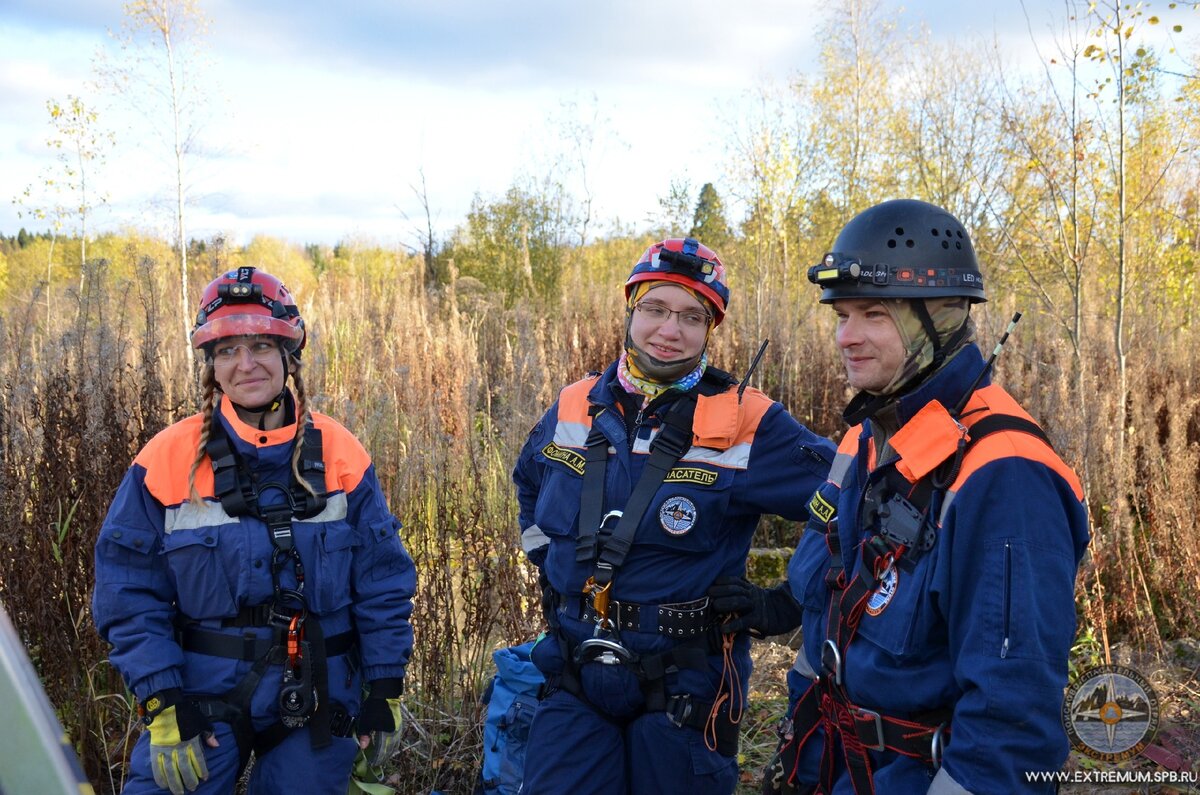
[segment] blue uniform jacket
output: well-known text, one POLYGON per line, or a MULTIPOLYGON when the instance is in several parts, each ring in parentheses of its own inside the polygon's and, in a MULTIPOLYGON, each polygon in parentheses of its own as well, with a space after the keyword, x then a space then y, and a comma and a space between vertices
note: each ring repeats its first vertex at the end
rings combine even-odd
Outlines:
MULTIPOLYGON (((944 755, 943 772, 971 793, 1007 793, 1033 791, 1023 772, 1059 770, 1069 748, 1059 714, 1075 627, 1074 583, 1077 567, 1090 537, 1078 478, 1044 443, 1025 433, 1003 432, 989 435, 972 447, 956 480, 929 508, 940 520, 934 547, 917 558, 915 567, 884 578, 868 602, 858 631, 844 653, 844 682, 853 704, 899 718, 911 718, 929 710, 952 708, 950 741, 944 755)), ((902 454, 877 463, 869 420, 844 438, 828 480, 812 500, 814 516, 789 565, 789 583, 803 610, 804 645, 796 669, 807 676, 820 669, 830 594, 824 579, 831 558, 822 529, 834 510, 838 517, 843 560, 848 577, 857 570, 866 533, 856 523, 868 475, 877 468, 908 465, 902 454)), ((972 344, 927 382, 898 402, 901 429, 934 399, 948 408, 956 405, 984 365, 978 349, 972 344)), ((877 792, 919 793, 929 788, 932 771, 921 762, 889 752, 871 752, 877 792)), ((991 412, 1028 416, 1001 388, 984 384, 963 411, 963 423, 991 412)), ((803 751, 800 780, 815 782, 821 744, 819 735, 803 751)), ((852 792, 839 747, 836 795, 852 792)), ((793 672, 793 700, 808 681, 793 672)))
MULTIPOLYGON (((734 385, 721 395, 699 399, 693 426, 694 441, 659 488, 638 527, 632 548, 613 580, 612 599, 645 604, 670 604, 700 599, 718 575, 743 575, 754 530, 762 513, 775 514, 801 522, 807 516, 803 497, 824 480, 833 452, 833 444, 803 427, 779 405, 754 388, 746 389, 739 404, 734 385)), ((575 562, 585 442, 594 421, 611 445, 605 475, 605 511, 623 509, 648 459, 649 445, 658 432, 660 406, 643 419, 631 440, 613 389, 619 389, 615 362, 600 377, 590 377, 565 388, 556 402, 532 430, 512 473, 518 491, 523 547, 532 561, 541 567, 558 594, 579 595, 595 564, 575 562)), ((623 641, 636 651, 660 650, 669 643, 667 638, 625 631, 623 641)), ((567 621, 563 627, 578 640, 591 636, 591 627, 567 621)))
MULTIPOLYGON (((174 636, 173 622, 178 614, 220 631, 221 619, 237 615, 240 608, 269 602, 273 595, 271 561, 273 548, 265 523, 252 516, 230 517, 214 497, 212 469, 207 457, 196 472, 196 487, 204 502, 198 506, 188 501, 188 476, 202 426, 199 413, 160 432, 140 452, 123 479, 99 534, 95 552, 96 580, 92 610, 99 633, 112 645, 110 659, 139 700, 163 688, 180 687, 189 693, 222 694, 238 683, 252 663, 182 651, 174 636)), ((416 570, 399 537, 400 524, 390 512, 367 453, 349 431, 325 415, 313 413, 313 423, 321 432, 328 504, 318 516, 293 523, 294 538, 304 567, 306 598, 326 637, 354 629, 358 636, 358 663, 341 661, 331 668, 330 691, 353 708, 358 696, 346 683, 357 666, 366 680, 403 676, 412 647, 411 612, 416 570), (346 664, 351 666, 345 676, 336 676, 346 664)), ((261 483, 290 483, 295 424, 262 432, 242 422, 227 401, 221 401, 213 422, 221 422, 245 462, 261 483)), ((267 689, 277 693, 281 666, 273 666, 260 687, 263 705, 274 703, 267 689)), ((280 575, 283 588, 297 588, 293 567, 288 562, 280 575)), ((237 637, 247 630, 232 628, 223 630, 237 637)), ((253 631, 265 636, 271 629, 264 627, 253 631)))

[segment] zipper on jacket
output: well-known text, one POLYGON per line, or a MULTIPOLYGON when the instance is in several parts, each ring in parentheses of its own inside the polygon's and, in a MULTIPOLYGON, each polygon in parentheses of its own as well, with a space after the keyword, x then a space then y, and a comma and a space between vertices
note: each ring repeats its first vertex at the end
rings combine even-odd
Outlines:
POLYGON ((1011 545, 1006 540, 1004 552, 1003 623, 1003 638, 1000 653, 1000 658, 1005 659, 1008 653, 1010 638, 1011 579, 1011 545))
POLYGON ((828 466, 832 464, 832 461, 813 448, 806 445, 801 445, 801 450, 808 456, 816 461, 828 466))

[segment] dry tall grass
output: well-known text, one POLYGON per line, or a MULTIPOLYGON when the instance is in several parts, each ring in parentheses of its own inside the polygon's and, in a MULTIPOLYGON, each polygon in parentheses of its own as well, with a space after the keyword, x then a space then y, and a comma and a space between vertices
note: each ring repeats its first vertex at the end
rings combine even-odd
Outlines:
MULTIPOLYGON (((540 622, 531 574, 520 557, 509 471, 528 430, 564 383, 606 365, 620 349, 620 282, 642 242, 628 241, 569 254, 560 295, 507 300, 472 278, 425 286, 420 261, 403 257, 360 272, 326 273, 299 297, 311 330, 307 379, 317 408, 343 421, 369 449, 420 573, 409 691, 409 747, 397 763, 407 792, 468 793, 480 751, 478 696, 495 646, 532 637, 540 622)), ((192 378, 184 371, 167 268, 129 248, 115 278, 101 262, 91 267, 73 301, 56 295, 57 313, 48 318, 36 296, 0 310, 0 591, 91 776, 102 792, 118 789, 132 731, 130 705, 90 623, 92 545, 112 495, 133 454, 159 429, 194 410, 192 378)), ((1091 328, 1078 361, 1061 345, 1053 325, 1034 316, 1026 319, 998 368, 998 376, 1045 424, 1060 451, 1085 477, 1096 537, 1078 589, 1085 633, 1097 639, 1123 637, 1153 648, 1166 635, 1200 635, 1200 555, 1192 541, 1200 499, 1200 407, 1195 335, 1134 345, 1125 446, 1115 445, 1117 404, 1104 327, 1091 328)), ((831 317, 795 275, 769 271, 740 279, 734 266, 731 314, 712 345, 714 363, 740 376, 763 337, 772 342, 754 380, 817 432, 840 436, 845 391, 833 347, 831 317)), ((980 315, 985 347, 997 336, 1011 307, 1000 303, 980 315)), ((790 546, 797 530, 780 521, 764 526, 762 546, 790 546)), ((203 285, 224 263, 198 258, 192 282, 203 285)))

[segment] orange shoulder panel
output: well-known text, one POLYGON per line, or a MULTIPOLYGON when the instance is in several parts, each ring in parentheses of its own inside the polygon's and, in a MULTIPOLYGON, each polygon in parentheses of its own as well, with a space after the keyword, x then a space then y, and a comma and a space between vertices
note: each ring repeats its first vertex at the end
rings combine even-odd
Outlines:
MULTIPOLYGON (((188 486, 188 475, 197 452, 202 421, 202 416, 198 413, 171 425, 158 433, 138 453, 133 462, 146 470, 145 485, 149 492, 164 506, 178 505, 190 498, 188 486)), ((213 480, 211 467, 203 463, 196 471, 195 486, 201 497, 213 497, 213 480)))
POLYGON ((589 415, 590 406, 588 395, 600 376, 592 375, 571 384, 561 390, 558 401, 558 421, 577 423, 590 426, 591 419, 589 415))
POLYGON ((739 444, 752 444, 762 418, 775 402, 759 390, 752 388, 746 389, 739 402, 736 385, 731 385, 725 392, 710 396, 699 395, 693 422, 694 445, 721 450, 728 449, 739 444))
MULTIPOLYGON (((1077 474, 1040 438, 1020 431, 1009 430, 993 433, 976 442, 971 448, 955 481, 950 487, 950 491, 958 491, 972 474, 989 463, 1006 458, 1018 457, 1041 463, 1056 473, 1070 485, 1077 499, 1082 500, 1084 496, 1077 474)), ((1017 416, 1030 421, 1035 420, 1000 386, 992 385, 976 392, 964 410, 963 418, 972 423, 989 413, 999 413, 1017 416)))
POLYGON ((372 462, 361 442, 345 427, 329 416, 316 412, 312 412, 314 427, 322 432, 322 451, 326 466, 325 474, 326 490, 330 493, 341 491, 348 494, 356 488, 372 462))

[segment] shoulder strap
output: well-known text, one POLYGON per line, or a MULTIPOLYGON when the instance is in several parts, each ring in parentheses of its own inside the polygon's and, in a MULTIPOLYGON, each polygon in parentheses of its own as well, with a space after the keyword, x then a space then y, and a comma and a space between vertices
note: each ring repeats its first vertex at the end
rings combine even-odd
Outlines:
POLYGON ((212 465, 214 480, 214 492, 226 513, 231 516, 254 514, 258 512, 257 500, 253 484, 246 467, 234 448, 219 418, 213 417, 206 449, 212 465))
POLYGON ((615 569, 621 566, 632 545, 636 530, 649 504, 670 471, 691 445, 693 424, 698 390, 692 390, 678 398, 662 416, 662 426, 651 445, 646 465, 625 506, 615 529, 600 550, 599 535, 602 516, 608 441, 594 426, 588 438, 581 503, 579 535, 576 550, 576 560, 581 563, 596 559, 595 582, 602 586, 610 583, 615 569))
MULTIPOLYGON (((246 465, 234 447, 222 423, 214 417, 206 450, 211 462, 214 478, 214 493, 228 515, 260 515, 255 485, 246 465)), ((305 427, 300 466, 301 475, 312 488, 316 495, 311 494, 298 483, 293 473, 290 491, 296 517, 309 518, 318 514, 324 509, 327 499, 322 432, 316 428, 310 418, 305 427)))

